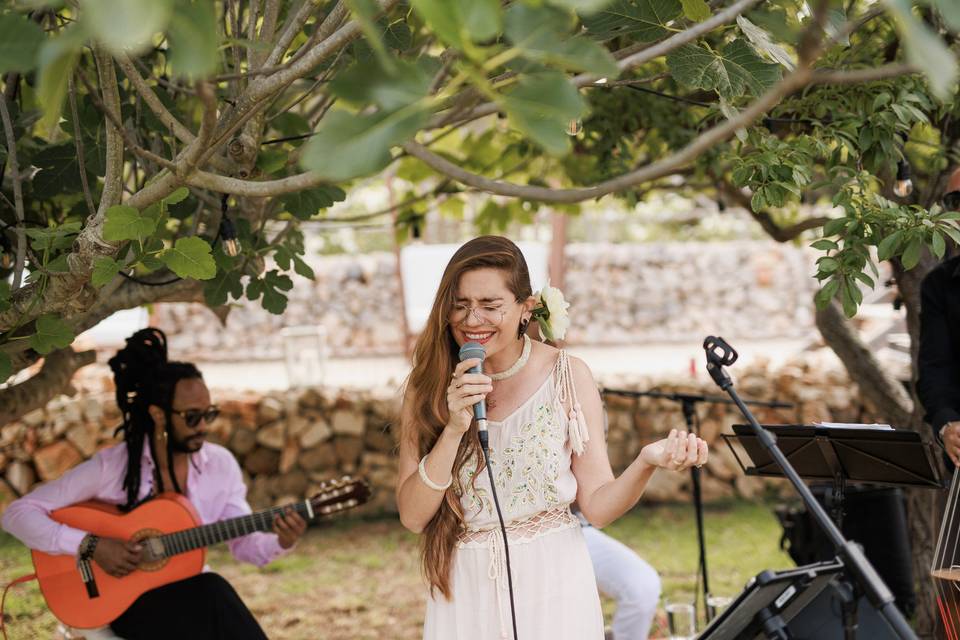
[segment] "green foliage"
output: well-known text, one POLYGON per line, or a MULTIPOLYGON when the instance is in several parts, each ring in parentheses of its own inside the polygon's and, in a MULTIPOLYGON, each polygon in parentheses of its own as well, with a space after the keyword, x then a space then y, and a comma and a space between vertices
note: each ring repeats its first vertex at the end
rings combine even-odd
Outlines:
POLYGON ((693 44, 683 46, 667 56, 667 62, 671 71, 679 82, 693 87, 716 91, 723 97, 729 99, 738 97, 744 94, 758 96, 781 78, 781 65, 764 62, 744 40, 737 39, 727 45, 719 52, 707 47, 693 44))
POLYGON ((210 280, 216 275, 217 267, 212 255, 210 245, 200 237, 193 236, 177 239, 173 246, 161 251, 158 257, 173 273, 182 278, 193 278, 199 280, 210 280))
MULTIPOLYGON (((937 35, 913 13, 913 4, 909 0, 885 0, 886 5, 894 16, 906 47, 907 57, 910 62, 924 71, 934 94, 941 100, 946 100, 954 91, 954 86, 958 77, 958 67, 956 57, 937 35)), ((958 11, 955 9, 945 14, 952 16, 958 11)))
POLYGON ((54 315, 48 314, 39 317, 36 322, 36 331, 30 338, 29 343, 31 348, 42 355, 46 355, 54 350, 68 347, 72 342, 75 336, 70 326, 54 315))
POLYGON ((285 311, 288 300, 284 292, 291 290, 293 286, 292 279, 276 270, 270 270, 261 278, 251 278, 246 289, 247 298, 252 301, 262 297, 261 302, 264 308, 274 314, 281 314, 285 311))
POLYGON ((225 305, 228 301, 228 296, 238 300, 243 294, 244 289, 241 280, 241 274, 237 271, 224 271, 220 270, 214 278, 207 281, 204 286, 204 294, 206 303, 211 307, 225 305))
POLYGON ((38 55, 38 74, 37 101, 44 111, 40 126, 42 132, 48 135, 52 133, 59 119, 62 105, 67 94, 69 80, 79 59, 81 46, 86 35, 78 25, 65 30, 62 34, 45 42, 38 55))
POLYGON ((562 8, 576 11, 579 15, 588 16, 598 11, 610 3, 610 0, 547 0, 547 4, 562 8))
POLYGON ((944 257, 946 236, 960 244, 960 212, 942 212, 938 206, 928 210, 922 207, 897 204, 876 193, 870 175, 862 172, 849 180, 834 198, 834 203, 844 208, 845 216, 833 220, 824 227, 824 235, 831 238, 814 243, 814 247, 826 252, 818 261, 816 279, 827 282, 815 297, 818 306, 825 306, 834 296, 839 299, 847 316, 853 316, 863 299, 862 286, 874 288, 878 271, 870 251, 871 247, 876 247, 878 260, 899 259, 905 269, 912 269, 918 264, 923 246, 931 246, 935 257, 944 257), (866 272, 868 268, 873 274, 873 279, 866 272))
POLYGON ((106 221, 103 228, 103 239, 114 242, 129 240, 134 240, 141 243, 156 231, 156 221, 150 217, 142 215, 135 208, 124 205, 116 205, 107 209, 106 221))
POLYGON ((36 58, 44 39, 42 30, 36 23, 21 15, 14 13, 2 13, 0 17, 0 73, 6 73, 11 71, 24 72, 32 71, 36 64, 36 58))
POLYGON ((359 61, 338 75, 331 84, 331 91, 346 102, 356 106, 374 104, 387 111, 399 109, 414 104, 426 97, 431 79, 423 60, 418 63, 394 60, 387 66, 381 64, 380 60, 368 59, 359 61))
POLYGON ((679 0, 614 0, 604 9, 593 15, 584 17, 583 23, 589 33, 593 38, 604 41, 615 37, 630 36, 641 42, 652 42, 668 34, 668 25, 682 15, 683 8, 679 0))
POLYGON ((571 120, 575 120, 583 114, 584 104, 578 92, 562 75, 554 73, 545 73, 522 78, 515 87, 507 93, 502 102, 504 108, 512 124, 525 133, 550 153, 558 155, 568 152, 570 145, 570 140, 564 129, 571 120))
POLYGON ((696 22, 700 22, 708 19, 711 15, 711 11, 705 0, 681 0, 684 16, 689 20, 696 22))
POLYGON ((322 210, 331 206, 336 202, 344 201, 346 194, 342 189, 334 186, 322 186, 316 188, 299 191, 284 195, 280 199, 285 210, 297 218, 306 220, 320 214, 322 210))
POLYGON ((412 137, 423 126, 427 113, 414 107, 406 107, 393 111, 384 111, 368 114, 354 114, 344 110, 334 110, 324 119, 313 138, 305 145, 302 163, 307 168, 334 182, 371 174, 386 167, 392 160, 390 149, 412 137))
POLYGON ((583 36, 568 36, 572 23, 569 14, 545 7, 531 7, 518 2, 507 10, 505 35, 512 45, 518 49, 523 57, 533 62, 579 71, 587 71, 600 76, 616 76, 618 72, 615 62, 609 52, 598 44, 583 36))
POLYGON ((128 0, 117 2, 113 0, 85 0, 81 17, 83 24, 94 38, 110 50, 119 53, 126 51, 135 54, 150 46, 152 36, 166 27, 173 11, 173 4, 171 0, 152 0, 148 2, 128 0))
POLYGON ((122 266, 122 263, 110 257, 105 256, 95 259, 93 266, 93 272, 91 278, 91 283, 94 287, 99 288, 110 282, 119 272, 122 266))
POLYGON ((428 23, 436 34, 447 44, 467 52, 474 51, 471 43, 484 41, 494 37, 501 31, 503 18, 498 0, 411 0, 411 4, 424 21, 428 23))
POLYGON ((171 47, 170 62, 174 72, 180 76, 188 78, 200 78, 215 73, 219 64, 218 46, 219 42, 215 4, 204 0, 176 0, 174 12, 170 22, 168 35, 171 47))

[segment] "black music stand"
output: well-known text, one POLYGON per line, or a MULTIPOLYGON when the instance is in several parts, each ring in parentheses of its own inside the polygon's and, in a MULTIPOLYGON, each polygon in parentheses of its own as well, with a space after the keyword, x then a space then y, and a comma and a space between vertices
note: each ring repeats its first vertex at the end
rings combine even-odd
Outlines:
MULTIPOLYGON (((931 444, 924 443, 919 433, 912 431, 878 428, 868 425, 856 426, 800 425, 761 425, 774 435, 781 450, 802 479, 832 481, 834 494, 833 517, 838 527, 842 526, 844 492, 847 483, 858 482, 894 486, 907 486, 943 489, 931 444)), ((763 477, 783 477, 783 472, 767 450, 759 441, 749 424, 733 424, 734 435, 724 434, 722 436, 745 474, 763 477), (738 441, 754 466, 746 467, 731 442, 738 441)))
MULTIPOLYGON (((673 401, 680 404, 688 431, 700 436, 700 422, 696 407, 697 403, 734 404, 732 400, 721 397, 690 393, 651 391, 641 391, 600 387, 600 395, 613 395, 636 398, 646 397, 673 401)), ((708 575, 702 494, 701 487, 701 471, 697 466, 690 467, 692 486, 692 494, 695 513, 699 554, 698 559, 698 572, 701 580, 701 584, 705 619, 709 622, 712 618, 712 610, 708 603, 710 596, 710 588, 708 575)), ((745 400, 745 404, 773 408, 793 408, 794 404, 774 401, 745 400)), ((698 596, 695 595, 694 602, 695 614, 697 610, 698 596)))
POLYGON ((779 572, 763 571, 749 581, 744 591, 718 616, 707 627, 696 640, 753 640, 759 638, 777 639, 788 637, 785 626, 820 594, 843 570, 843 565, 835 560, 803 566, 779 572))

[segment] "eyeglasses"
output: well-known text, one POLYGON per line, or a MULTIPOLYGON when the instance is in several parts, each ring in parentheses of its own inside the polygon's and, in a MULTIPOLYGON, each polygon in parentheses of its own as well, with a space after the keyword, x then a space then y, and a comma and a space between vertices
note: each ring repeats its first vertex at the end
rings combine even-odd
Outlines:
POLYGON ((955 190, 944 194, 941 201, 945 209, 949 211, 956 211, 960 210, 960 190, 955 190))
POLYGON ((220 410, 216 405, 212 405, 204 409, 171 410, 171 413, 181 416, 186 424, 190 428, 196 428, 200 423, 202 419, 209 423, 213 422, 220 414, 220 410))
POLYGON ((485 306, 475 308, 460 304, 455 304, 450 313, 449 319, 452 324, 457 324, 464 323, 468 320, 471 313, 482 324, 487 324, 497 326, 502 322, 506 312, 499 307, 485 306))

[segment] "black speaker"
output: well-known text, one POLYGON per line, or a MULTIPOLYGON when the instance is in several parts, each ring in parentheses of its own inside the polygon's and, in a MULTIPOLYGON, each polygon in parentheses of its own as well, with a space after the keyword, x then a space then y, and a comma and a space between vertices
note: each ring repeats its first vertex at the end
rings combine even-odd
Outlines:
MULTIPOLYGON (((790 621, 788 628, 792 640, 845 640, 843 613, 842 609, 847 587, 835 580, 790 621)), ((861 597, 857 604, 857 640, 898 640, 898 637, 886 622, 870 604, 865 597, 861 597)))
MULTIPOLYGON (((842 530, 845 537, 860 544, 867 558, 896 597, 896 606, 909 618, 915 609, 916 601, 911 560, 911 550, 903 494, 899 489, 870 486, 852 486, 847 488, 842 530)), ((785 529, 785 541, 790 543, 788 551, 798 566, 835 558, 836 550, 807 512, 803 509, 777 513, 785 529)), ((818 501, 830 512, 833 506, 832 489, 821 485, 812 485, 811 489, 818 501)))

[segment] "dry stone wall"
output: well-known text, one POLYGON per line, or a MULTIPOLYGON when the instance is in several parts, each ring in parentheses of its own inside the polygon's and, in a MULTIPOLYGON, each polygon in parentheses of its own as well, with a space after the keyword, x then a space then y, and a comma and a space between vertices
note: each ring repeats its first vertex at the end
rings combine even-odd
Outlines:
MULTIPOLYGON (((717 243, 573 244, 566 248, 565 293, 571 304, 572 323, 567 342, 578 345, 697 339, 723 325, 727 337, 769 338, 805 335, 813 329, 812 298, 816 285, 813 279, 813 256, 803 248, 757 241, 717 243)), ((337 356, 403 352, 402 306, 393 254, 376 253, 356 256, 314 257, 311 264, 318 276, 313 283, 298 278, 284 316, 272 315, 250 301, 238 302, 229 315, 225 331, 211 313, 198 304, 157 304, 152 322, 169 333, 171 350, 197 360, 282 359, 285 355, 280 328, 288 326, 321 325, 326 332, 330 355, 337 356)))
MULTIPOLYGON (((294 500, 312 492, 321 481, 346 474, 367 477, 375 492, 366 512, 395 512, 394 487, 397 470, 396 427, 399 399, 393 392, 344 392, 328 389, 312 389, 265 394, 213 392, 223 414, 211 430, 211 440, 231 448, 242 466, 253 507, 265 507, 294 500)), ((41 482, 56 478, 101 448, 116 443, 112 433, 120 418, 110 392, 57 400, 0 429, 0 512, 13 499, 41 482)), ((758 409, 760 422, 785 423, 821 421, 870 422, 874 419, 842 372, 823 369, 818 363, 797 361, 772 371, 761 365, 741 373, 736 385, 744 398, 771 399, 797 403, 791 410, 758 409)), ((609 423, 608 449, 614 469, 618 474, 636 457, 643 445, 667 434, 672 427, 684 425, 678 406, 670 401, 606 395, 609 423)), ((701 406, 702 436, 712 445, 712 455, 705 469, 703 487, 706 501, 736 496, 752 498, 764 492, 785 491, 781 481, 747 478, 719 436, 740 420, 731 404, 701 406)), ((689 500, 689 474, 657 473, 649 486, 646 499, 658 501, 689 500)), ((717 394, 711 382, 636 381, 617 386, 649 389, 656 382, 657 390, 717 394)))

